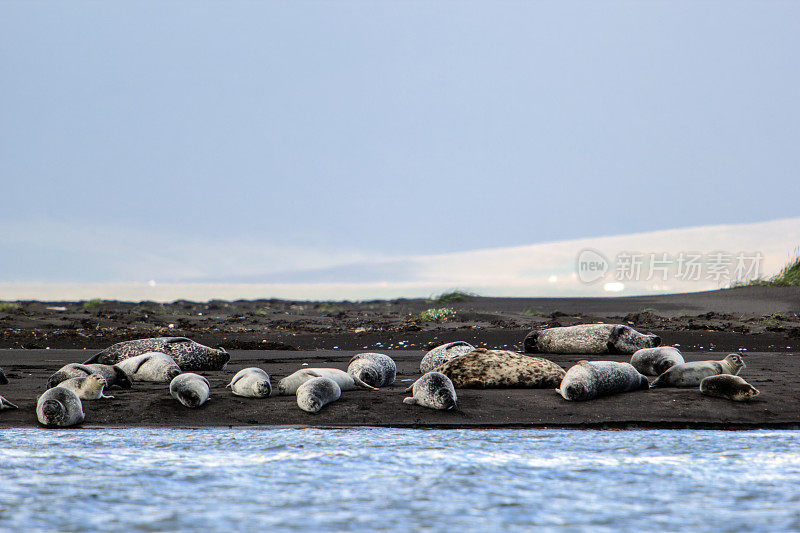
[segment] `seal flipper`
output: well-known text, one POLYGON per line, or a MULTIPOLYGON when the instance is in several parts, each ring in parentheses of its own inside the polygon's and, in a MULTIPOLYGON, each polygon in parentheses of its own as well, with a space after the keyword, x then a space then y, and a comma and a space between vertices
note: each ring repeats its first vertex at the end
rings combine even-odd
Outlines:
POLYGON ((406 389, 402 391, 404 394, 407 393, 411 393, 413 390, 413 384, 406 389))
POLYGON ((130 373, 131 375, 136 374, 143 364, 147 363, 151 358, 150 356, 149 356, 145 358, 141 358, 137 363, 139 363, 132 369, 130 373))
POLYGON ((192 340, 188 338, 184 337, 169 337, 165 342, 165 344, 170 344, 186 342, 192 342, 192 340))
POLYGON ((412 405, 416 405, 417 404, 417 400, 415 398, 411 397, 405 397, 403 401, 404 404, 412 405))
POLYGON ((1 396, 0 397, 0 410, 9 409, 19 409, 18 406, 10 402, 1 396))
POLYGON ((105 354, 106 350, 103 350, 82 363, 83 365, 96 364, 102 364, 102 361, 99 359, 105 354))
POLYGON ((373 390, 378 390, 377 388, 369 385, 364 382, 359 378, 356 376, 352 376, 351 374, 352 379, 354 380, 355 384, 362 388, 373 390))

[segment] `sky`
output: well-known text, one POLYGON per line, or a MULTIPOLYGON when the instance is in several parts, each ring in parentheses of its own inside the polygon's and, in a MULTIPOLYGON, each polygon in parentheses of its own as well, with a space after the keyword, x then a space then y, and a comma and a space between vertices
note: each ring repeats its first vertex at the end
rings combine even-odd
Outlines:
POLYGON ((751 223, 799 216, 800 118, 800 2, 7 2, 0 3, 0 256, 0 281, 144 281, 161 275, 175 280, 263 274, 412 255, 438 254, 718 224, 751 223), (208 261, 218 266, 214 272, 199 267, 208 261))

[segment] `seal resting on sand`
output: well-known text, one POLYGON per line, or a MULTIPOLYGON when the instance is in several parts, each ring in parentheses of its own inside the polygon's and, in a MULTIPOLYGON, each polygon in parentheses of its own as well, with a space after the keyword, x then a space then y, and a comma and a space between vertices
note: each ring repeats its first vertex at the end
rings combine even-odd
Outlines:
POLYGON ((158 352, 148 352, 143 354, 128 358, 122 361, 116 365, 124 371, 131 378, 136 381, 140 381, 160 383, 169 383, 173 378, 181 373, 180 367, 175 362, 169 355, 158 352))
POLYGON ((131 380, 125 371, 115 365, 93 364, 88 365, 73 363, 64 366, 48 378, 47 388, 51 388, 68 379, 79 377, 87 377, 90 375, 98 375, 102 377, 106 380, 107 384, 106 388, 109 389, 113 386, 117 386, 123 389, 130 389, 132 386, 131 380))
POLYGON ((585 324, 565 327, 556 327, 533 331, 528 334, 524 340, 524 352, 529 353, 579 354, 632 354, 641 348, 650 348, 660 346, 661 338, 652 334, 643 334, 626 325, 616 324, 585 324))
POLYGON ((746 366, 739 354, 730 354, 720 361, 702 361, 679 364, 671 367, 657 378, 651 385, 651 387, 698 387, 703 379, 710 376, 724 374, 736 375, 746 366))
POLYGON ((683 356, 677 348, 666 346, 651 348, 644 348, 636 351, 631 358, 630 362, 640 373, 650 376, 658 376, 676 364, 681 364, 685 362, 683 356))
POLYGON ((226 387, 231 388, 233 394, 244 397, 257 398, 265 398, 270 396, 272 389, 269 375, 262 369, 255 367, 240 370, 226 387))
POLYGON ((475 347, 464 341, 457 341, 441 345, 427 352, 420 363, 420 370, 423 374, 432 371, 437 367, 455 357, 466 354, 475 349, 475 347))
POLYGON ((561 382, 566 372, 559 366, 548 359, 528 356, 507 350, 490 350, 481 348, 451 359, 434 370, 449 377, 456 388, 509 388, 513 387, 536 388, 556 388, 561 382))
POLYGON ((403 403, 411 405, 418 405, 429 408, 441 410, 451 410, 457 406, 457 395, 452 381, 445 375, 439 372, 428 372, 415 381, 405 392, 411 392, 412 396, 403 399, 403 403))
POLYGON ((40 396, 37 402, 36 412, 38 420, 42 425, 53 427, 69 427, 77 425, 83 422, 85 418, 81 401, 77 395, 71 390, 61 387, 55 387, 48 390, 40 396))
POLYGON ((341 370, 333 368, 307 368, 299 370, 280 380, 277 388, 279 395, 284 395, 295 394, 299 386, 310 379, 317 377, 326 377, 335 381, 342 391, 354 390, 358 387, 374 390, 376 389, 357 378, 341 370))
POLYGON ((568 370, 560 385, 556 390, 561 396, 570 401, 585 401, 608 395, 648 389, 649 387, 647 378, 639 373, 631 364, 608 361, 580 361, 568 370))
POLYGON ((191 408, 195 408, 204 404, 208 399, 210 395, 210 388, 208 380, 204 377, 194 373, 184 373, 175 377, 170 383, 169 389, 172 396, 185 406, 191 408))
POLYGON ((107 396, 103 394, 105 388, 107 384, 106 380, 101 376, 92 374, 87 377, 79 377, 67 379, 56 386, 64 388, 74 391, 81 400, 94 400, 102 398, 113 398, 113 396, 107 396))
POLYGON ((700 392, 705 395, 723 398, 735 401, 746 401, 756 397, 760 392, 742 378, 738 376, 727 374, 705 377, 700 384, 700 392))
POLYGON ((320 411, 322 407, 341 398, 341 390, 337 382, 332 379, 325 377, 314 377, 304 382, 297 388, 296 395, 296 400, 299 407, 303 410, 312 413, 316 413, 320 411))
POLYGON ((167 354, 179 365, 182 371, 213 370, 221 370, 229 360, 230 356, 223 348, 217 349, 208 347, 184 337, 159 337, 119 342, 100 352, 88 360, 83 364, 100 363, 113 365, 131 357, 137 356, 149 352, 158 352, 167 354))
POLYGON ((390 385, 394 383, 396 376, 396 365, 393 359, 386 355, 378 353, 361 353, 354 356, 350 361, 347 372, 354 378, 358 378, 365 383, 374 387, 381 387, 390 385))

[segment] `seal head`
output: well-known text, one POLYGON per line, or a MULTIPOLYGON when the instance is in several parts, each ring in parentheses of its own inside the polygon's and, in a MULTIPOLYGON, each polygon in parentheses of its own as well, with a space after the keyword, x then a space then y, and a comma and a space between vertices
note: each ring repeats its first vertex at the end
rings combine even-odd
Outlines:
POLYGON ((85 418, 80 398, 71 390, 61 387, 54 387, 46 391, 39 397, 36 408, 37 418, 41 424, 50 427, 69 427, 77 425, 83 422, 85 418))

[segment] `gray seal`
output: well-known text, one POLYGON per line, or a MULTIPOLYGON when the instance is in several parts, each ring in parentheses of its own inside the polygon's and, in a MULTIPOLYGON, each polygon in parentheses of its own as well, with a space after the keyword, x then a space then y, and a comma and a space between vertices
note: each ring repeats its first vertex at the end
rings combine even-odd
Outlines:
POLYGON ((390 385, 394 383, 396 376, 396 365, 393 359, 386 355, 378 353, 361 353, 354 356, 350 361, 347 371, 353 378, 357 378, 363 382, 374 387, 381 387, 390 385))
POLYGON ((132 386, 131 380, 125 371, 116 365, 93 364, 87 365, 75 363, 71 363, 64 366, 48 378, 47 388, 51 388, 68 379, 79 377, 87 377, 90 375, 98 375, 102 377, 106 380, 107 384, 106 388, 109 389, 114 386, 124 389, 130 389, 132 386))
POLYGON ((352 376, 346 372, 335 368, 308 368, 299 370, 280 380, 277 388, 279 395, 284 395, 295 394, 299 386, 311 379, 317 377, 326 377, 335 381, 342 391, 354 390, 358 387, 367 389, 376 390, 375 388, 365 383, 358 378, 352 376))
POLYGON ((594 399, 599 397, 645 389, 649 387, 647 378, 639 373, 631 364, 611 361, 580 361, 568 370, 560 385, 556 390, 564 399, 571 401, 585 401, 594 399))
POLYGON ((36 411, 38 421, 42 424, 49 427, 69 427, 78 425, 84 421, 85 416, 80 398, 71 390, 61 387, 54 387, 46 391, 39 398, 37 402, 36 411))
POLYGON ((171 381, 169 386, 170 394, 183 405, 190 408, 195 408, 204 404, 208 399, 210 395, 210 388, 208 380, 203 376, 193 373, 184 373, 177 376, 171 381))
POLYGON ((445 375, 439 372, 428 372, 415 381, 405 392, 411 392, 412 396, 403 399, 403 403, 411 405, 418 405, 429 408, 441 410, 450 410, 457 407, 457 395, 452 381, 445 375))
POLYGON ((181 373, 181 369, 169 355, 159 352, 149 352, 125 359, 115 365, 120 368, 132 379, 136 381, 140 381, 160 383, 168 383, 175 377, 181 373))
POLYGON ((320 411, 322 407, 341 398, 341 390, 336 381, 326 377, 315 377, 305 382, 299 386, 296 392, 296 400, 299 407, 303 410, 312 413, 316 413, 320 411))
POLYGON ((420 370, 423 374, 432 371, 437 367, 457 356, 467 354, 476 348, 465 341, 457 341, 441 345, 427 352, 420 363, 420 370))
POLYGON ((651 385, 651 387, 698 387, 703 379, 710 376, 724 374, 737 375, 745 365, 740 355, 736 354, 730 354, 720 361, 703 361, 684 363, 673 366, 659 376, 651 385))
POLYGON ((184 337, 160 337, 126 341, 115 344, 92 357, 85 364, 95 363, 116 364, 128 358, 150 352, 160 352, 169 355, 180 367, 182 371, 215 370, 221 370, 229 360, 230 356, 223 348, 217 349, 203 345, 184 337))
POLYGON ((640 373, 650 376, 658 376, 673 366, 686 362, 677 348, 666 346, 652 348, 644 348, 636 351, 631 358, 630 362, 640 373))
POLYGON ((10 402, 1 396, 0 397, 0 411, 7 409, 18 409, 18 406, 10 402))
POLYGON ((102 398, 113 398, 113 396, 107 396, 103 394, 105 388, 107 384, 106 380, 101 376, 92 374, 87 377, 77 377, 68 379, 58 384, 57 387, 65 388, 75 392, 78 397, 82 400, 94 400, 102 398))
POLYGON ((4 385, 9 383, 8 379, 7 378, 4 373, 2 368, 0 368, 0 384, 4 385))
POLYGON ((238 396, 254 398, 265 398, 270 396, 272 388, 269 375, 264 370, 254 367, 243 369, 236 373, 227 387, 231 388, 233 394, 238 396))
POLYGON ((453 358, 436 368, 436 371, 448 376, 456 388, 509 388, 514 387, 537 388, 553 388, 559 386, 566 372, 558 365, 546 359, 529 356, 506 350, 490 350, 479 348, 467 354, 453 358))
POLYGON ((735 401, 747 401, 754 398, 759 395, 759 391, 739 376, 727 374, 705 377, 700 384, 700 392, 705 395, 723 398, 735 401))
POLYGON ((629 326, 618 324, 586 324, 566 327, 557 327, 531 331, 524 340, 524 352, 529 353, 577 354, 632 354, 640 349, 658 347, 661 343, 661 339, 657 335, 640 333, 629 326))

